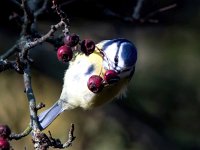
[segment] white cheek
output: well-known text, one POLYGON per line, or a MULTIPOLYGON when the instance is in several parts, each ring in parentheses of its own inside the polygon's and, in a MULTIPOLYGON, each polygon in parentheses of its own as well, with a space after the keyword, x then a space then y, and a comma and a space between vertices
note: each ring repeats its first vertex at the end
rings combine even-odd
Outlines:
POLYGON ((115 61, 114 61, 116 53, 118 48, 116 43, 113 43, 113 44, 107 47, 104 51, 105 55, 104 58, 103 65, 105 69, 114 69, 115 65, 115 61))

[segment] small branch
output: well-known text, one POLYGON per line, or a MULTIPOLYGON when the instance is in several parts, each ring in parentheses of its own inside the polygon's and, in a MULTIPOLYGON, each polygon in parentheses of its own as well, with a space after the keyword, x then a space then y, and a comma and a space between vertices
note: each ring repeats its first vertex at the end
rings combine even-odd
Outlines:
POLYGON ((31 84, 30 67, 27 61, 26 67, 24 69, 24 78, 25 92, 26 92, 29 103, 30 119, 30 126, 32 129, 32 139, 34 142, 34 146, 35 150, 42 150, 41 147, 42 146, 40 140, 41 142, 41 140, 40 136, 37 135, 44 134, 40 131, 40 127, 39 125, 37 113, 36 100, 34 96, 34 95, 31 84))
MULTIPOLYGON (((3 54, 1 55, 0 60, 3 60, 11 56, 16 52, 19 52, 20 51, 19 47, 21 47, 23 50, 22 54, 24 55, 28 50, 47 40, 48 41, 53 43, 53 41, 47 39, 52 39, 49 37, 53 37, 53 35, 56 31, 59 28, 63 26, 65 26, 65 22, 63 21, 61 21, 55 25, 52 25, 51 29, 50 30, 50 31, 40 38, 33 40, 35 41, 30 41, 30 42, 28 41, 24 42, 24 40, 20 40, 23 42, 18 42, 20 43, 16 44, 8 50, 3 54), (26 44, 23 44, 24 43, 26 44)), ((23 39, 22 37, 21 39, 23 39)))
POLYGON ((174 8, 178 5, 177 4, 173 4, 168 6, 167 6, 159 9, 152 12, 147 15, 142 19, 140 19, 144 21, 143 22, 147 20, 151 20, 149 19, 151 18, 157 14, 174 8))
POLYGON ((177 4, 173 4, 168 6, 167 6, 159 9, 158 12, 161 12, 169 10, 174 8, 178 5, 177 4))
POLYGON ((22 54, 26 54, 27 51, 32 48, 36 46, 41 43, 42 43, 48 39, 49 37, 53 36, 54 32, 59 28, 65 25, 66 24, 62 21, 61 20, 58 24, 54 25, 52 25, 50 31, 46 34, 40 38, 36 39, 35 40, 35 41, 28 42, 28 40, 26 43, 23 48, 22 54))
POLYGON ((22 0, 22 5, 21 5, 24 11, 24 23, 22 27, 21 35, 31 34, 31 26, 34 21, 34 16, 30 8, 28 7, 27 0, 22 0))
MULTIPOLYGON (((21 37, 17 44, 16 44, 11 48, 7 51, 6 52, 6 53, 1 56, 2 61, 3 60, 14 54, 16 51, 20 51, 20 49, 23 49, 22 55, 27 54, 27 51, 32 48, 41 43, 42 43, 47 40, 52 43, 57 44, 54 42, 51 41, 53 40, 48 40, 49 38, 53 36, 54 33, 58 28, 63 27, 64 27, 63 33, 68 33, 69 31, 69 22, 64 13, 57 5, 54 5, 58 14, 61 18, 61 21, 55 25, 52 25, 52 26, 49 32, 43 36, 39 38, 34 40, 34 41, 27 40, 27 37, 22 35, 26 35, 27 31, 28 32, 28 34, 31 29, 31 24, 34 22, 33 15, 28 8, 26 1, 27 0, 23 0, 22 2, 22 6, 24 9, 24 15, 25 17, 23 27, 21 32, 21 37)), ((45 6, 47 2, 47 0, 44 3, 45 6)))
POLYGON ((63 148, 67 148, 72 145, 72 143, 75 139, 76 138, 73 133, 74 133, 74 124, 71 124, 71 128, 68 135, 68 141, 67 142, 63 144, 63 148))
POLYGON ((67 19, 66 14, 60 9, 60 5, 58 4, 57 0, 52 0, 53 5, 52 8, 56 10, 56 12, 61 19, 61 20, 65 21, 63 20, 67 19))
POLYGON ((53 5, 52 8, 56 10, 56 12, 60 18, 62 22, 63 20, 64 24, 64 28, 63 32, 64 34, 68 34, 69 33, 69 29, 70 25, 69 24, 69 20, 64 12, 60 9, 60 5, 58 5, 56 0, 52 0, 53 5))
POLYGON ((164 11, 166 11, 173 8, 177 6, 177 4, 174 4, 161 8, 146 15, 145 17, 141 18, 140 13, 144 0, 138 0, 136 5, 131 16, 124 16, 119 13, 117 13, 109 9, 102 5, 98 5, 99 7, 104 9, 104 13, 108 16, 114 17, 125 21, 127 22, 138 23, 140 24, 146 22, 154 23, 158 23, 158 20, 155 20, 151 18, 158 13, 160 13, 164 11))
POLYGON ((143 4, 144 0, 138 0, 136 5, 134 9, 133 8, 134 12, 133 10, 132 18, 135 18, 133 19, 138 20, 140 17, 140 11, 143 4))
POLYGON ((104 8, 104 13, 109 16, 119 18, 121 18, 119 19, 123 18, 121 15, 107 8, 104 8))
POLYGON ((37 111, 45 107, 45 104, 43 103, 39 103, 36 107, 36 109, 37 111))
POLYGON ((61 7, 64 6, 68 5, 76 1, 79 1, 77 0, 69 0, 67 1, 63 1, 60 5, 61 7))
POLYGON ((46 150, 48 149, 50 144, 51 144, 51 142, 46 134, 41 132, 38 130, 34 130, 32 136, 32 141, 34 145, 35 150, 46 150))
POLYGON ((61 143, 59 139, 54 139, 51 134, 51 132, 48 133, 50 134, 49 138, 51 142, 51 147, 62 149, 67 148, 71 146, 72 146, 72 142, 74 141, 76 137, 74 135, 74 124, 71 124, 71 127, 68 134, 68 140, 63 144, 61 143))
POLYGON ((13 69, 17 72, 21 74, 23 74, 23 63, 19 62, 19 60, 13 61, 0 60, 0 72, 10 69, 13 69))
POLYGON ((12 63, 7 61, 0 60, 0 72, 7 70, 12 68, 12 63))
POLYGON ((30 68, 29 64, 27 63, 25 68, 24 69, 24 76, 23 74, 24 79, 25 91, 26 92, 29 104, 29 108, 31 120, 30 125, 31 126, 33 130, 39 129, 39 125, 38 120, 36 108, 36 102, 35 97, 33 92, 31 83, 30 68))
POLYGON ((12 2, 17 6, 20 8, 22 8, 21 4, 16 0, 9 0, 12 2))
POLYGON ((15 44, 14 46, 9 49, 3 54, 0 56, 0 60, 2 60, 6 59, 14 54, 15 52, 19 51, 18 44, 15 44))
POLYGON ((50 131, 49 132, 49 138, 46 134, 39 131, 36 131, 34 132, 33 141, 36 150, 46 150, 50 147, 61 149, 64 149, 69 147, 72 146, 72 142, 75 140, 74 133, 74 124, 71 124, 71 127, 69 131, 68 138, 67 143, 66 141, 63 145, 59 139, 57 139, 53 138, 50 131))
POLYGON ((19 134, 13 133, 10 135, 9 139, 12 140, 13 139, 18 140, 28 135, 29 135, 29 134, 32 130, 32 129, 29 125, 23 132, 19 134))
POLYGON ((35 18, 46 11, 48 2, 50 0, 44 0, 43 4, 41 8, 34 12, 34 16, 35 18))

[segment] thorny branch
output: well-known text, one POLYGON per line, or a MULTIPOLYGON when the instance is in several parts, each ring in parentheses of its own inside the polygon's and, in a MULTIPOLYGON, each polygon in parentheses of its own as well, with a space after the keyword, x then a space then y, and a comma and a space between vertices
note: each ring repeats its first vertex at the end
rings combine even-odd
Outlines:
POLYGON ((23 75, 25 90, 27 97, 29 105, 30 117, 30 125, 23 132, 18 134, 12 133, 9 137, 10 140, 14 139, 17 140, 28 135, 32 132, 32 139, 34 144, 34 148, 38 150, 42 149, 46 149, 50 147, 61 148, 65 148, 70 146, 75 138, 73 135, 74 129, 74 125, 72 124, 69 134, 69 138, 67 142, 63 144, 60 142, 54 142, 56 141, 60 141, 59 139, 55 140, 50 134, 50 137, 40 131, 40 126, 38 122, 37 111, 45 106, 42 104, 36 105, 36 98, 35 98, 31 83, 31 66, 32 60, 29 55, 29 51, 34 47, 46 41, 52 37, 54 37, 54 34, 58 29, 63 28, 63 34, 69 34, 69 21, 66 16, 64 12, 62 11, 54 0, 52 0, 53 6, 52 8, 56 10, 57 15, 60 17, 60 21, 56 24, 51 26, 50 30, 44 35, 36 36, 35 31, 37 31, 36 26, 33 25, 36 23, 36 17, 46 10, 48 0, 45 0, 40 8, 35 10, 30 8, 29 0, 22 0, 21 4, 17 1, 13 0, 11 1, 22 9, 24 13, 21 19, 23 21, 22 28, 20 36, 15 45, 14 45, 1 56, 0 63, 0 72, 10 69, 13 69, 19 73, 23 75), (16 61, 8 60, 11 55, 12 57, 15 53, 16 61))
MULTIPOLYGON (((38 122, 37 111, 45 106, 42 104, 36 105, 36 98, 35 98, 31 83, 31 63, 33 62, 29 55, 29 51, 36 46, 42 43, 47 42, 51 43, 53 46, 57 47, 61 42, 62 36, 68 34, 69 34, 69 21, 65 13, 60 9, 60 5, 65 5, 74 1, 74 0, 67 1, 62 4, 58 4, 56 0, 52 0, 52 9, 54 9, 60 19, 60 21, 56 24, 51 26, 49 31, 43 35, 39 34, 36 25, 38 16, 46 11, 48 4, 49 0, 44 0, 41 7, 37 7, 38 2, 29 0, 22 0, 21 3, 17 0, 10 0, 17 6, 23 10, 23 17, 16 14, 9 19, 19 19, 22 24, 22 27, 19 39, 16 42, 13 46, 0 56, 0 72, 10 69, 12 69, 19 73, 23 75, 25 90, 29 104, 30 118, 30 124, 23 132, 18 134, 12 133, 9 138, 10 140, 14 139, 17 140, 22 138, 28 135, 32 132, 32 140, 34 144, 34 148, 38 150, 42 149, 45 150, 50 147, 59 148, 61 149, 70 147, 75 138, 74 133, 74 124, 72 124, 68 135, 68 139, 63 145, 60 140, 52 137, 51 133, 50 131, 48 136, 40 131, 40 127, 38 122), (54 34, 59 28, 62 28, 63 35, 58 37, 55 37, 54 34), (7 60, 15 54, 15 60, 7 60)), ((176 4, 171 5, 160 9, 153 12, 149 14, 143 18, 140 17, 140 12, 143 5, 144 0, 137 0, 136 5, 133 10, 132 16, 123 16, 108 9, 105 9, 105 14, 122 19, 126 21, 130 21, 132 22, 136 21, 141 22, 149 21, 151 17, 158 13, 174 8, 176 4)))
POLYGON ((33 139, 32 140, 34 144, 36 149, 42 150, 45 149, 45 150, 49 148, 50 147, 62 149, 68 148, 68 147, 72 146, 72 142, 74 141, 76 137, 73 135, 74 131, 74 124, 71 124, 71 127, 68 134, 68 138, 67 143, 66 141, 63 145, 59 139, 57 139, 53 138, 51 133, 49 130, 49 136, 48 136, 45 134, 39 131, 35 132, 35 135, 33 139))

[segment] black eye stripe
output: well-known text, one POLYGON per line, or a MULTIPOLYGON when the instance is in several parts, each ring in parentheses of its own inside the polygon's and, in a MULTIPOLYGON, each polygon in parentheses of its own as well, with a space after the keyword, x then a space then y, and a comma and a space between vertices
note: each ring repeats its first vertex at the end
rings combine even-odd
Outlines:
POLYGON ((115 63, 115 68, 114 66, 115 70, 118 66, 118 60, 119 62, 117 54, 114 59, 115 63))
POLYGON ((121 44, 122 43, 124 42, 120 40, 120 41, 117 42, 117 48, 118 48, 116 52, 116 54, 114 58, 115 64, 115 70, 118 66, 119 58, 119 51, 121 44))

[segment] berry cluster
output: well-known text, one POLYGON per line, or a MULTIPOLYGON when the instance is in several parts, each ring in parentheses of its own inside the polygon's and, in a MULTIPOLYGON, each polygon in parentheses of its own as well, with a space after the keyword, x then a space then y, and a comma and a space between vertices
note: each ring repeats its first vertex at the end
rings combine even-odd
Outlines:
POLYGON ((89 90, 93 92, 93 93, 97 93, 102 91, 105 85, 112 84, 118 81, 120 78, 117 73, 116 71, 112 70, 106 70, 105 75, 104 73, 103 79, 101 76, 97 75, 92 75, 89 79, 87 85, 89 90))
POLYGON ((64 41, 64 45, 60 46, 57 51, 57 56, 58 60, 63 62, 65 63, 70 61, 73 57, 73 51, 78 44, 80 45, 80 49, 84 54, 88 56, 92 53, 94 52, 95 48, 95 44, 92 40, 88 39, 86 39, 82 41, 81 42, 79 36, 74 33, 70 35, 66 35, 63 40, 64 41))
POLYGON ((11 132, 10 128, 6 125, 0 125, 0 149, 3 150, 9 150, 10 149, 10 145, 8 141, 9 135, 10 137, 11 132))
MULTIPOLYGON (((88 39, 85 39, 81 41, 80 40, 79 36, 74 33, 70 35, 66 35, 63 40, 64 41, 64 45, 60 46, 57 51, 57 56, 58 60, 63 62, 64 63, 69 62, 73 57, 73 51, 78 44, 80 45, 80 51, 86 55, 87 56, 88 56, 94 52, 95 48, 95 44, 92 40, 88 39)), ((105 73, 103 78, 99 75, 92 75, 89 79, 87 85, 89 90, 93 92, 93 93, 97 93, 103 90, 104 86, 110 84, 114 83, 120 79, 117 72, 113 70, 107 70, 105 73)))

